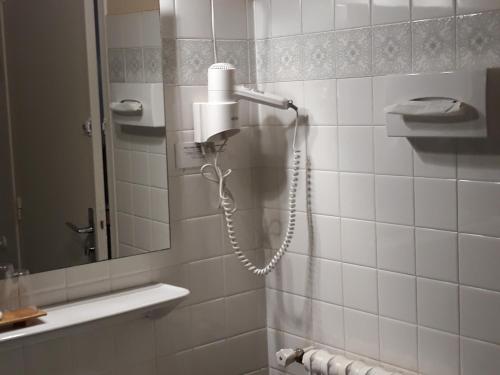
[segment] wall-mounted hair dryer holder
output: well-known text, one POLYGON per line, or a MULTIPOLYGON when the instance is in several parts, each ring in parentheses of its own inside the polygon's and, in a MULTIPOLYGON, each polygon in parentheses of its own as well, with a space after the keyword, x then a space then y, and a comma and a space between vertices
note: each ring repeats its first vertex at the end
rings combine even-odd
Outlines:
POLYGON ((193 103, 193 111, 195 142, 197 143, 216 142, 234 135, 239 132, 238 102, 224 102, 222 103, 193 103))
POLYGON ((227 63, 215 63, 208 70, 208 102, 193 102, 193 108, 194 130, 195 135, 194 140, 197 143, 218 142, 239 133, 238 100, 245 100, 285 110, 291 108, 297 111, 297 108, 292 101, 281 96, 260 91, 255 89, 251 89, 241 85, 235 85, 235 67, 227 63))

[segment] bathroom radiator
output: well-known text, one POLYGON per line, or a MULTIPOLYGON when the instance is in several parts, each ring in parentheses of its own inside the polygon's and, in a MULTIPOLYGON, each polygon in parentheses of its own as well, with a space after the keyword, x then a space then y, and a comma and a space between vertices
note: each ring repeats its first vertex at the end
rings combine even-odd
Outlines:
POLYGON ((334 355, 324 350, 320 350, 311 347, 302 349, 282 349, 275 353, 279 366, 286 367, 293 363, 299 363, 303 365, 307 374, 314 375, 401 375, 398 373, 390 372, 381 368, 368 365, 361 361, 351 360, 341 355, 334 355))

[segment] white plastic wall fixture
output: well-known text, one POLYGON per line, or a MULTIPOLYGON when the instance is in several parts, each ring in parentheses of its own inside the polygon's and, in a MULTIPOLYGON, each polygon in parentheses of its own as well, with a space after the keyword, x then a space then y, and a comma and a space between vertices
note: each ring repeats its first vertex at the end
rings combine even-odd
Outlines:
POLYGON ((144 127, 165 127, 165 121, 164 98, 163 87, 163 83, 112 83, 110 92, 111 102, 120 102, 123 100, 133 100, 142 103, 143 109, 141 114, 135 115, 125 115, 117 113, 112 113, 113 120, 116 124, 137 126, 144 127))
POLYGON ((388 136, 403 137, 436 137, 459 138, 483 138, 494 133, 499 126, 496 105, 490 104, 492 99, 500 100, 498 84, 499 69, 483 69, 429 74, 416 74, 387 76, 385 84, 385 103, 386 109, 396 104, 419 99, 429 100, 447 98, 454 99, 462 103, 464 110, 461 115, 445 116, 405 115, 394 113, 386 113, 386 124, 388 136))
POLYGON ((239 132, 238 102, 230 101, 232 102, 200 103, 193 103, 194 138, 195 143, 218 142, 234 135, 239 132))

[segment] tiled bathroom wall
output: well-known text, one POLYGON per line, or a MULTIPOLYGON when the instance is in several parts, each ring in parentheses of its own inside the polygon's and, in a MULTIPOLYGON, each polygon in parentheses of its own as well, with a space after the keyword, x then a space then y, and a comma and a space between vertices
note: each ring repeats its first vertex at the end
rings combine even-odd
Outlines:
MULTIPOLYGON (((384 75, 469 69, 500 65, 500 1, 448 1, 254 0, 253 5, 255 32, 255 74, 260 88, 292 97, 307 117, 299 135, 299 142, 304 156, 296 236, 278 271, 268 277, 266 290, 269 357, 272 374, 280 374, 273 354, 280 348, 313 344, 388 367, 396 366, 401 372, 442 375, 498 374, 500 351, 500 290, 496 282, 500 257, 500 148, 497 140, 413 140, 386 137, 383 110, 384 75)), ((262 192, 264 247, 276 249, 283 238, 286 222, 286 203, 293 115, 261 107, 257 115, 260 160, 256 165, 262 192)), ((298 366, 288 370, 294 375, 304 373, 298 366)))
MULTIPOLYGON (((313 344, 412 374, 466 375, 498 373, 500 353, 500 287, 497 280, 499 257, 500 150, 494 141, 415 140, 387 138, 383 124, 381 92, 386 74, 453 70, 500 64, 500 4, 494 0, 385 1, 377 0, 216 0, 216 31, 219 39, 219 58, 238 65, 240 82, 258 83, 260 88, 292 97, 307 117, 299 133, 298 144, 303 153, 297 234, 279 269, 264 282, 243 270, 228 246, 218 206, 216 186, 202 179, 197 170, 176 169, 172 144, 192 140, 191 102, 205 99, 206 69, 212 62, 209 0, 161 0, 162 43, 167 123, 167 144, 172 239, 172 250, 57 271, 33 275, 34 297, 39 304, 48 304, 156 281, 189 287, 192 296, 169 316, 156 320, 139 320, 111 326, 107 330, 0 348, 0 373, 30 374, 53 373, 138 374, 268 374, 281 374, 273 355, 278 348, 313 344)), ((292 114, 253 105, 241 105, 242 133, 231 140, 224 155, 224 165, 234 170, 229 182, 238 202, 238 234, 251 259, 263 262, 262 249, 276 248, 282 240, 285 222, 292 114)), ((122 148, 133 154, 145 149, 131 143, 122 148)), ((290 367, 290 374, 302 374, 301 367, 290 367)))

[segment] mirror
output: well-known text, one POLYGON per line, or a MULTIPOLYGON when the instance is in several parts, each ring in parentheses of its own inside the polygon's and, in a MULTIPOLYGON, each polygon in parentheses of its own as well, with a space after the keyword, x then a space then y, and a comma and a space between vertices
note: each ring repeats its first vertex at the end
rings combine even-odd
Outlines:
POLYGON ((165 119, 163 104, 162 60, 158 1, 137 2, 80 0, 76 1, 40 0, 8 0, 1 2, 0 95, 0 263, 9 263, 33 273, 170 248, 165 119), (140 103, 141 112, 131 112, 119 106, 140 103))

